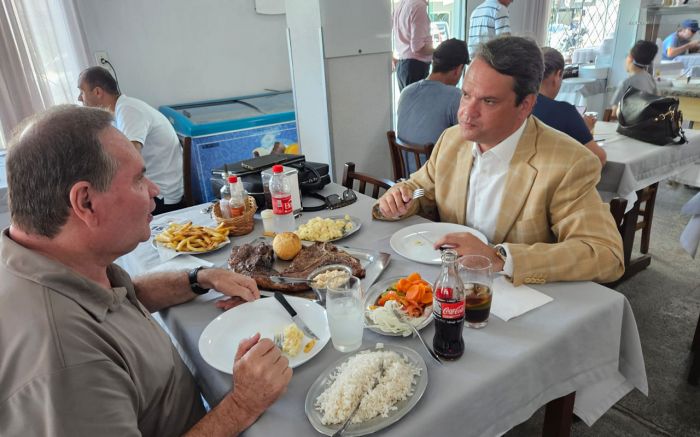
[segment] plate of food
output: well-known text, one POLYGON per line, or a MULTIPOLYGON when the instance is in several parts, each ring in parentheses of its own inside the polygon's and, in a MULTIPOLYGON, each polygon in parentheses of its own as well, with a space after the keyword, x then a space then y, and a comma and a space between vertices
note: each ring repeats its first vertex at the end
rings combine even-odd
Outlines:
POLYGON ((451 223, 431 222, 429 223, 423 223, 406 227, 394 233, 390 239, 390 245, 393 250, 400 255, 410 260, 422 263, 439 265, 441 262, 441 255, 440 251, 433 248, 434 243, 446 234, 460 232, 467 232, 474 235, 488 245, 488 240, 484 234, 477 230, 467 226, 451 223))
POLYGON ((365 295, 364 303, 366 324, 369 329, 380 334, 391 336, 411 336, 412 330, 394 314, 393 309, 397 309, 405 314, 404 320, 419 330, 430 324, 432 317, 432 305, 433 301, 432 286, 417 273, 413 273, 407 276, 387 278, 372 285, 365 295))
POLYGON ((284 333, 284 345, 281 349, 289 361, 290 368, 297 367, 312 358, 322 350, 330 338, 325 309, 310 300, 292 296, 286 296, 287 300, 307 326, 320 338, 316 341, 306 336, 294 324, 290 316, 276 299, 263 298, 237 306, 225 312, 209 323, 200 336, 198 347, 202 358, 213 367, 228 374, 232 373, 234 360, 239 342, 259 332, 263 338, 274 339, 276 334, 284 333))
POLYGON ((320 217, 315 217, 311 219, 306 223, 299 226, 295 232, 302 240, 318 242, 333 242, 349 236, 358 231, 361 227, 361 222, 358 218, 346 215, 334 216, 324 218, 320 217))
POLYGON ((316 277, 312 273, 322 273, 319 269, 331 265, 341 265, 350 270, 351 274, 370 284, 378 277, 389 262, 390 255, 376 251, 338 246, 332 243, 305 243, 288 241, 298 237, 293 233, 294 238, 286 238, 278 242, 283 244, 270 244, 269 239, 259 238, 247 243, 233 246, 228 261, 229 268, 237 273, 252 277, 260 290, 277 291, 288 293, 303 293, 312 292, 308 296, 313 299, 314 295, 307 279, 311 280, 316 277), (273 280, 272 277, 285 277, 283 282, 273 280), (293 282, 295 277, 301 282, 293 282))
POLYGON ((405 346, 378 344, 373 348, 365 349, 350 355, 345 355, 323 371, 310 387, 305 400, 305 412, 312 426, 319 432, 331 436, 339 429, 359 402, 359 408, 343 435, 348 436, 360 436, 370 434, 389 426, 402 418, 418 403, 426 388, 428 381, 427 366, 421 356, 415 351, 405 346))
POLYGON ((216 228, 205 226, 195 225, 190 222, 183 223, 171 222, 159 233, 155 235, 151 241, 154 248, 158 249, 160 248, 184 254, 201 254, 215 251, 229 244, 228 231, 223 224, 219 224, 216 228))

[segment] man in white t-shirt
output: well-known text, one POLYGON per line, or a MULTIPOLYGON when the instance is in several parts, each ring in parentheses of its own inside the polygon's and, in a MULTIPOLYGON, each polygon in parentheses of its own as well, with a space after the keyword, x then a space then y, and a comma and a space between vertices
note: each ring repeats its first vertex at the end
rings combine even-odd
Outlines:
POLYGON ((469 53, 476 53, 478 45, 487 42, 496 37, 504 35, 510 35, 511 32, 508 11, 508 7, 514 0, 486 0, 475 8, 471 15, 470 20, 468 47, 469 53))
POLYGON ((183 200, 184 189, 183 182, 182 148, 174 129, 164 115, 143 101, 121 94, 115 80, 107 70, 101 67, 90 67, 80 74, 78 85, 80 92, 78 100, 86 106, 104 108, 115 114, 115 127, 125 135, 142 155, 146 165, 146 176, 160 188, 160 195, 155 199, 157 207, 152 214, 158 214, 186 207, 183 200))

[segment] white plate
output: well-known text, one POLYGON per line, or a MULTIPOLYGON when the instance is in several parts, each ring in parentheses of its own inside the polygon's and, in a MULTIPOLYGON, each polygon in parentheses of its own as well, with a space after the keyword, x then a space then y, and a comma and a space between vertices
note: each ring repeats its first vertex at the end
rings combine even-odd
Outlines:
MULTIPOLYGON (((359 218, 353 217, 354 216, 349 216, 350 221, 353 225, 352 229, 348 231, 344 232, 343 236, 326 241, 327 242, 332 242, 340 240, 349 236, 357 232, 362 227, 362 223, 359 218)), ((324 217, 320 217, 324 219, 326 218, 334 220, 344 220, 346 215, 335 215, 337 216, 324 217)), ((303 240, 306 241, 317 241, 315 240, 303 240)), ((302 224, 308 224, 308 220, 307 222, 302 224)))
MULTIPOLYGON (((367 435, 382 429, 398 421, 416 405, 422 396, 427 386, 428 380, 427 366, 422 357, 414 350, 403 346, 383 344, 380 348, 395 352, 409 360, 412 364, 420 369, 420 374, 414 380, 413 394, 405 400, 395 404, 396 409, 389 412, 388 417, 379 416, 359 424, 349 424, 343 435, 347 437, 367 435)), ((321 413, 315 409, 314 404, 316 399, 325 389, 330 380, 330 375, 335 372, 337 367, 354 355, 363 351, 359 351, 351 355, 345 355, 323 371, 310 387, 305 400, 305 412, 313 427, 320 433, 331 436, 339 429, 340 425, 325 426, 321 422, 321 413)), ((380 349, 379 343, 375 349, 380 349)), ((375 350, 373 347, 365 350, 375 350)))
MULTIPOLYGON (((201 355, 205 361, 213 367, 223 372, 231 374, 235 356, 239 342, 259 332, 261 337, 273 339, 274 334, 282 332, 285 327, 293 322, 290 316, 275 298, 262 298, 255 301, 235 307, 225 312, 209 323, 200 336, 198 347, 201 355)), ((330 337, 325 310, 319 305, 307 299, 286 295, 288 301, 311 330, 320 338, 309 353, 300 352, 296 357, 288 357, 290 367, 297 367, 310 359, 323 349, 330 337)), ((311 339, 304 337, 304 345, 311 339)))
MULTIPOLYGON (((390 286, 402 278, 405 278, 406 276, 387 278, 372 285, 365 295, 364 306, 366 313, 371 312, 368 308, 370 305, 374 305, 381 294, 390 286)), ((424 315, 419 318, 420 322, 416 321, 415 328, 420 330, 429 325, 432 320, 432 305, 429 305, 424 311, 424 315)), ((367 328, 377 333, 389 336, 402 336, 399 333, 387 332, 374 325, 370 324, 371 321, 367 316, 367 328)), ((409 336, 412 331, 407 327, 409 334, 409 336)))
POLYGON ((447 233, 462 232, 468 232, 474 235, 485 243, 488 243, 487 239, 483 233, 467 226, 451 223, 432 222, 419 224, 404 228, 394 233, 390 240, 390 245, 393 250, 400 255, 410 260, 427 264, 441 264, 441 255, 439 250, 434 250, 431 242, 435 242, 447 233))

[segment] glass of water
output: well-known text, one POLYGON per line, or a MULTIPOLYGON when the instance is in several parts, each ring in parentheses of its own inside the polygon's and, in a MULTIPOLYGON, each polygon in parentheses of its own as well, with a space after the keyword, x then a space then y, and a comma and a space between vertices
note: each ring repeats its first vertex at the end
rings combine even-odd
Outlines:
POLYGON ((335 349, 342 352, 350 352, 359 349, 362 343, 364 325, 363 316, 363 294, 360 279, 351 275, 346 282, 333 284, 328 287, 326 294, 326 310, 332 342, 335 349))

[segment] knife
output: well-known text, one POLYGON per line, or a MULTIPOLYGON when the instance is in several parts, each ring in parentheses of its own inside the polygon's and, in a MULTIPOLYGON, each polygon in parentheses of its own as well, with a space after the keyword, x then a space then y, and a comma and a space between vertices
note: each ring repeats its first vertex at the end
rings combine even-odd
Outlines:
POLYGON ((279 292, 275 292, 274 297, 280 302, 287 312, 291 315, 294 322, 307 336, 316 340, 320 340, 320 338, 315 334, 311 330, 303 321, 298 315, 294 309, 289 303, 284 295, 279 292))

